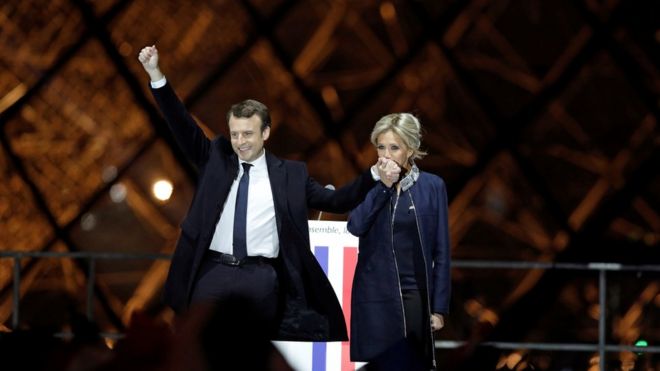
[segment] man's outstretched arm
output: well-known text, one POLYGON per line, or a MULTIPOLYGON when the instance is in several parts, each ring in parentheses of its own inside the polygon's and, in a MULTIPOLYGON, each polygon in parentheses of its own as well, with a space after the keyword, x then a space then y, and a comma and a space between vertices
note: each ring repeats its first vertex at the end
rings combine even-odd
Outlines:
POLYGON ((210 141, 187 110, 172 88, 165 78, 159 67, 159 54, 157 49, 154 45, 145 47, 139 52, 138 59, 149 76, 151 81, 151 91, 158 105, 159 109, 165 118, 171 130, 180 146, 184 152, 198 168, 201 168, 208 159, 208 153, 210 145, 210 141))

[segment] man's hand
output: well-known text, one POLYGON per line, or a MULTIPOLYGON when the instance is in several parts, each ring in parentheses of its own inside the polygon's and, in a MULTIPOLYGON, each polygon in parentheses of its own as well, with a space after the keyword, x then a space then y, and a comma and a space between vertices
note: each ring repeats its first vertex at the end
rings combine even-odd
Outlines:
POLYGON ((389 188, 397 181, 398 181, 401 169, 395 161, 382 157, 378 159, 377 168, 380 177, 382 182, 389 188))
POLYGON ((160 80, 165 77, 159 68, 159 56, 158 51, 154 45, 144 47, 140 52, 137 59, 141 62, 143 67, 149 76, 152 82, 160 80))

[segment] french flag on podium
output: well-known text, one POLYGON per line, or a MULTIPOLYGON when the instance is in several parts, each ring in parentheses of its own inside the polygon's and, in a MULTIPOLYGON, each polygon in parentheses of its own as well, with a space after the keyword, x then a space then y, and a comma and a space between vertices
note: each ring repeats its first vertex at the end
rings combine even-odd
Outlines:
MULTIPOLYGON (((358 238, 350 234, 346 228, 346 222, 328 221, 309 221, 310 241, 314 255, 328 277, 342 306, 348 329, 350 335, 351 305, 351 289, 358 251, 358 238)), ((349 342, 291 342, 275 341, 274 344, 293 369, 301 371, 351 371, 359 369, 365 363, 354 363, 350 361, 350 355, 349 342)))

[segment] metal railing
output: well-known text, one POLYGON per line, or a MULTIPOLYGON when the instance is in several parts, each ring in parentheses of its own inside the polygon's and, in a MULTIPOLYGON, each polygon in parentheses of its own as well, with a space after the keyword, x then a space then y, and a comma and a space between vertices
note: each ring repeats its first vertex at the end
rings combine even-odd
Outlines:
MULTIPOLYGON (((452 268, 475 269, 512 269, 529 270, 533 269, 554 270, 598 271, 599 280, 599 299, 598 344, 582 343, 545 343, 523 342, 482 342, 475 345, 505 349, 522 349, 552 351, 598 351, 600 359, 600 369, 604 370, 606 352, 621 352, 626 351, 640 353, 660 353, 660 346, 631 346, 606 344, 606 296, 607 272, 618 271, 643 272, 660 272, 660 265, 624 265, 616 263, 596 262, 582 264, 578 263, 532 262, 469 260, 452 260, 452 268)), ((14 259, 13 281, 12 325, 15 329, 19 325, 20 305, 20 289, 21 273, 20 260, 26 258, 61 258, 84 259, 88 261, 88 273, 86 291, 86 314, 89 321, 93 320, 93 302, 97 260, 171 260, 171 254, 153 253, 78 252, 34 252, 0 251, 0 259, 14 259)), ((464 346, 468 342, 460 341, 436 341, 434 346, 438 349, 450 349, 464 346)))
POLYGON ((59 258, 82 259, 88 261, 88 271, 86 291, 86 317, 91 321, 94 319, 93 314, 93 302, 97 260, 167 260, 171 259, 171 254, 155 253, 127 253, 105 252, 60 252, 38 251, 31 252, 15 251, 0 251, 0 259, 12 258, 14 262, 13 268, 12 319, 12 327, 15 328, 19 325, 20 305, 20 293, 21 271, 20 260, 26 258, 59 258))
MULTIPOLYGON (((600 370, 605 370, 605 353, 610 352, 621 352, 626 351, 640 353, 660 353, 660 346, 634 346, 606 344, 606 310, 607 272, 616 271, 645 272, 660 272, 660 265, 625 265, 617 263, 598 262, 582 263, 538 262, 494 261, 476 260, 452 260, 452 268, 479 269, 515 269, 528 270, 532 269, 553 270, 598 271, 599 293, 598 344, 580 343, 546 343, 524 342, 482 342, 476 345, 512 350, 521 349, 551 351, 598 351, 600 370)), ((449 349, 465 346, 468 342, 454 341, 435 341, 435 347, 449 349)))

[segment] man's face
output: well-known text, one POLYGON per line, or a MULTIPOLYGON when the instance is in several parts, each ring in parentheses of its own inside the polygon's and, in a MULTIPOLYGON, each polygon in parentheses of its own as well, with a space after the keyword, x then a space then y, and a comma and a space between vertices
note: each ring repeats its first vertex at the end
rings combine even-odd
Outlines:
POLYGON ((228 123, 231 142, 233 149, 240 159, 247 162, 251 162, 260 156, 264 147, 264 142, 268 139, 270 131, 270 127, 266 127, 262 133, 261 128, 262 123, 260 118, 256 115, 246 118, 238 118, 232 115, 231 116, 228 123))

